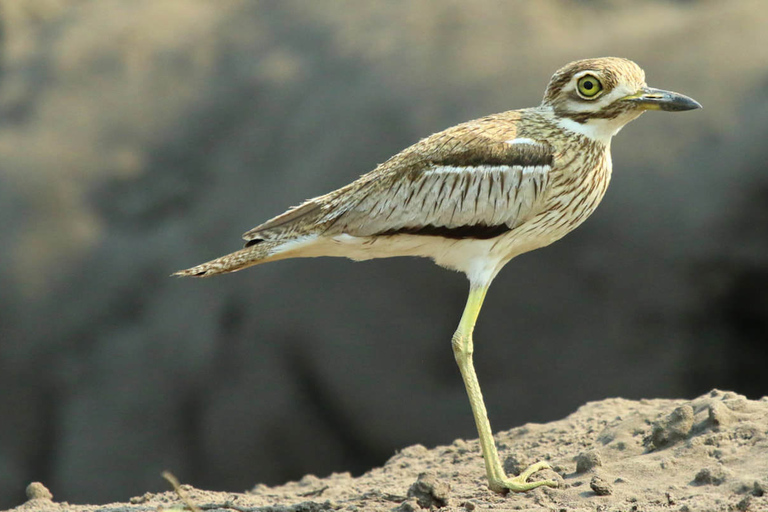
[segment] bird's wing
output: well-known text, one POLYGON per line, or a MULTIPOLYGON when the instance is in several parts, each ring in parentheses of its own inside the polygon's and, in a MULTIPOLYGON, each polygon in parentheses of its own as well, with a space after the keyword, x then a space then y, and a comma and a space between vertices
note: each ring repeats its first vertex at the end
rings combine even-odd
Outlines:
POLYGON ((500 123, 498 119, 490 117, 459 125, 424 139, 391 158, 353 183, 325 195, 311 199, 243 234, 248 246, 264 240, 285 239, 312 232, 358 236, 413 234, 441 236, 449 238, 492 238, 519 225, 536 213, 547 186, 554 157, 553 149, 547 142, 517 137, 514 123, 500 123))
POLYGON ((387 169, 354 192, 359 199, 343 208, 340 203, 331 230, 357 236, 408 234, 440 236, 457 239, 468 238, 486 239, 495 237, 518 226, 537 212, 548 183, 554 157, 553 148, 545 142, 524 138, 489 138, 479 132, 441 132, 382 164, 387 169))

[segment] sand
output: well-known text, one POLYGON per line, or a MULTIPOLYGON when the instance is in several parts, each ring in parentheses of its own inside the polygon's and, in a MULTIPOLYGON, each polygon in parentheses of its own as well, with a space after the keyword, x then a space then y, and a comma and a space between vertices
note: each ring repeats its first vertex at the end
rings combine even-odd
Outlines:
POLYGON ((768 511, 768 396, 756 401, 734 393, 715 390, 693 400, 656 399, 635 401, 617 398, 588 403, 566 418, 546 424, 527 424, 495 435, 506 470, 511 473, 536 460, 548 460, 553 468, 533 477, 558 480, 560 488, 539 488, 526 493, 501 495, 487 490, 478 441, 455 440, 451 445, 428 449, 420 444, 403 449, 383 465, 355 478, 344 472, 321 478, 309 475, 298 481, 275 487, 260 485, 245 493, 205 491, 181 484, 180 490, 131 498, 128 502, 105 505, 77 505, 57 502, 42 483, 32 483, 27 490, 29 501, 12 510, 16 512, 146 511, 179 510, 186 506, 180 496, 201 510, 300 512, 328 510, 415 511, 429 508, 450 511, 495 510, 554 511, 598 510, 603 511, 768 511))

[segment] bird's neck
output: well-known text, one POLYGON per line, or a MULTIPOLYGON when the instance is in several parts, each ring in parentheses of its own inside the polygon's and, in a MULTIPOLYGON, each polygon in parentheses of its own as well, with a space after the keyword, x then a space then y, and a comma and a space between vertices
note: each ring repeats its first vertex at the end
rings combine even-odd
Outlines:
POLYGON ((628 112, 615 117, 609 118, 596 117, 585 120, 581 119, 577 120, 573 118, 554 111, 550 108, 546 108, 545 111, 551 118, 552 122, 565 131, 583 136, 593 141, 598 142, 610 148, 610 141, 625 125, 640 115, 643 112, 637 111, 628 112))

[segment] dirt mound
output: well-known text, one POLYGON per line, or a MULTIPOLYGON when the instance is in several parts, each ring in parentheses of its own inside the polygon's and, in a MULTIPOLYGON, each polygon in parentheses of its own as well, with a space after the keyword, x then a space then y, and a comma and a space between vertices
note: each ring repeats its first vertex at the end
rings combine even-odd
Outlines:
POLYGON ((529 424, 497 434, 496 438, 509 473, 537 460, 549 460, 554 470, 540 473, 538 478, 555 478, 561 483, 558 489, 542 488, 523 494, 499 495, 488 490, 477 440, 456 442, 430 450, 418 444, 400 451, 383 466, 354 479, 347 472, 322 478, 309 475, 298 481, 275 487, 259 485, 246 494, 209 492, 182 485, 179 493, 146 494, 127 503, 98 507, 55 503, 41 484, 31 484, 28 490, 29 500, 14 511, 157 511, 180 506, 180 495, 202 510, 267 511, 376 510, 416 511, 425 508, 452 510, 500 509, 505 510, 621 510, 666 511, 727 510, 754 511, 768 509, 768 396, 754 402, 734 393, 715 390, 694 400, 641 400, 609 399, 584 405, 565 419, 545 424, 529 424))

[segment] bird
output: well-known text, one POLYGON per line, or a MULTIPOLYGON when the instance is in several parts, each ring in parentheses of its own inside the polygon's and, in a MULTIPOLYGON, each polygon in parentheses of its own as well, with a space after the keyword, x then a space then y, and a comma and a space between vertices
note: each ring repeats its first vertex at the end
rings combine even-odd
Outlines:
POLYGON ((534 474, 552 467, 545 461, 536 462, 515 476, 507 476, 502 468, 473 362, 473 331, 489 286, 504 265, 516 256, 551 244, 582 224, 595 210, 605 193, 612 175, 611 139, 628 123, 650 109, 674 112, 702 108, 698 102, 682 94, 648 87, 642 67, 630 60, 613 56, 572 61, 555 72, 548 84, 540 106, 493 114, 450 127, 416 142, 344 187, 306 201, 244 233, 244 248, 173 275, 204 277, 241 270, 254 265, 290 258, 331 256, 362 260, 401 256, 428 257, 442 267, 464 273, 470 282, 466 304, 451 341, 454 356, 463 380, 477 428, 489 488, 499 493, 524 492, 541 486, 558 487, 555 480, 530 480, 534 474))

